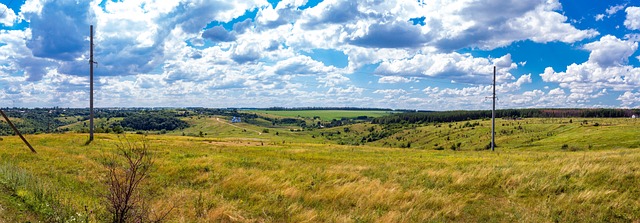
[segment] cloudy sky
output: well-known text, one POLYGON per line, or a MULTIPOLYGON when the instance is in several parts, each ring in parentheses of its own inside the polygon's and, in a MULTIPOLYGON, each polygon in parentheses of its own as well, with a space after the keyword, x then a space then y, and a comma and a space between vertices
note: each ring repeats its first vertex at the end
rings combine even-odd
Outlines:
POLYGON ((95 30, 96 107, 155 107, 168 106, 239 107, 304 106, 371 107, 436 110, 489 109, 493 66, 497 67, 498 108, 563 107, 640 107, 640 1, 564 0, 236 0, 0 0, 0 107, 88 107, 89 78, 89 26, 93 23, 95 30))

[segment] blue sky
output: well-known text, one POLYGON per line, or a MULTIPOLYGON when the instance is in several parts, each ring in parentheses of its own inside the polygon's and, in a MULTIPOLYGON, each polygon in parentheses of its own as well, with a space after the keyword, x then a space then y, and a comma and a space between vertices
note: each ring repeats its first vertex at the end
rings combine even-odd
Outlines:
POLYGON ((492 66, 498 67, 498 108, 520 108, 609 107, 640 108, 640 57, 640 1, 496 0, 392 0, 386 1, 306 0, 184 0, 180 1, 152 0, 89 1, 63 0, 0 0, 0 72, 0 107, 88 107, 88 78, 89 24, 95 26, 96 102, 97 107, 269 107, 273 106, 290 107, 323 106, 340 107, 369 107, 436 110, 490 109, 492 66))

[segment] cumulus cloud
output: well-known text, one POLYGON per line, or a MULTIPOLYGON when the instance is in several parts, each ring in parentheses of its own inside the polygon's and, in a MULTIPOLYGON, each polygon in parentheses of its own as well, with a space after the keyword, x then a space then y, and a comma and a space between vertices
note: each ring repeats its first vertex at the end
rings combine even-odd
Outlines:
POLYGON ((335 73, 328 73, 328 74, 318 77, 317 79, 320 84, 323 84, 324 87, 333 87, 343 85, 347 83, 349 83, 350 79, 341 74, 335 73))
POLYGON ((402 96, 406 96, 408 93, 406 90, 402 89, 384 89, 382 90, 377 90, 372 93, 376 94, 380 94, 384 95, 384 98, 387 99, 396 99, 407 98, 402 96))
POLYGON ((400 76, 384 76, 380 78, 379 77, 378 83, 390 84, 401 83, 408 83, 413 81, 412 78, 408 78, 400 76))
POLYGON ((633 42, 621 40, 615 37, 610 35, 604 36, 598 41, 586 44, 584 48, 592 52, 589 57, 589 62, 597 63, 600 67, 608 67, 618 65, 623 65, 628 63, 628 58, 637 50, 638 46, 638 42, 633 42))
POLYGON ((252 43, 243 42, 243 43, 238 44, 234 49, 232 54, 231 57, 234 61, 240 64, 248 63, 249 62, 253 62, 259 59, 260 59, 262 50, 258 44, 252 43))
POLYGON ((30 22, 31 36, 27 44, 34 56, 39 57, 67 61, 75 60, 87 51, 89 43, 86 37, 89 33, 88 29, 90 16, 88 13, 89 9, 89 2, 85 1, 63 0, 58 1, 44 1, 42 9, 36 12, 26 11, 22 11, 24 18, 30 22))
POLYGON ((256 23, 266 28, 271 29, 290 23, 292 23, 300 16, 301 12, 298 8, 302 6, 305 2, 304 1, 288 0, 282 0, 277 4, 275 8, 269 7, 261 7, 257 14, 256 23))
POLYGON ((303 22, 304 26, 311 29, 320 28, 326 24, 342 24, 350 21, 358 17, 360 14, 358 7, 359 1, 347 1, 327 0, 320 3, 315 7, 304 11, 302 15, 304 17, 303 22))
POLYGON ((18 17, 17 16, 13 10, 9 8, 5 5, 0 3, 0 13, 2 13, 4 14, 0 14, 0 24, 1 24, 8 27, 13 26, 13 25, 17 20, 18 17))
POLYGON ((562 89, 560 88, 556 88, 551 90, 550 90, 548 94, 549 95, 564 95, 565 93, 566 92, 562 89))
POLYGON ((9 73, 22 72, 26 78, 27 81, 38 81, 51 69, 57 66, 59 63, 51 59, 36 57, 31 54, 30 50, 27 46, 27 39, 29 39, 31 34, 30 29, 24 31, 16 30, 4 30, 0 31, 0 43, 5 43, 6 45, 0 47, 0 58, 3 58, 5 63, 9 65, 4 70, 9 73))
POLYGON ((639 30, 640 28, 640 7, 629 7, 624 10, 627 14, 626 19, 624 22, 625 27, 632 30, 639 30))
POLYGON ((423 4, 418 1, 376 1, 361 5, 356 1, 343 1, 334 0, 322 2, 315 7, 304 11, 297 22, 303 30, 330 29, 339 26, 338 33, 326 32, 326 39, 333 39, 328 35, 342 35, 341 41, 358 46, 376 48, 400 48, 424 46, 432 46, 444 51, 451 51, 466 47, 489 49, 505 46, 517 41, 530 40, 541 43, 556 41, 571 43, 598 35, 598 32, 592 29, 586 30, 577 29, 567 22, 567 17, 559 13, 561 6, 557 0, 493 1, 472 2, 465 5, 453 0, 439 0, 423 4), (416 18, 425 18, 421 24, 414 25, 410 20, 416 18))
POLYGON ((590 101, 590 99, 597 98, 607 94, 608 89, 615 91, 627 91, 636 87, 640 82, 640 68, 627 65, 629 57, 634 54, 638 47, 636 42, 621 40, 615 37, 607 35, 602 37, 600 40, 586 44, 584 48, 591 51, 589 58, 586 62, 579 64, 572 64, 568 66, 564 72, 556 72, 553 68, 549 67, 540 75, 545 82, 552 82, 559 83, 560 88, 568 88, 570 92, 568 99, 574 102, 585 103, 590 101))
POLYGON ((375 71, 376 75, 388 76, 421 77, 429 77, 449 79, 459 83, 470 83, 474 84, 481 83, 490 83, 492 79, 494 64, 498 70, 497 78, 499 82, 515 79, 510 72, 513 69, 517 68, 517 65, 511 61, 511 54, 496 59, 476 58, 469 54, 451 53, 447 54, 438 54, 430 55, 418 54, 411 58, 397 60, 393 60, 382 62, 375 71))
MULTIPOLYGON (((228 22, 244 14, 247 10, 262 7, 268 5, 267 1, 257 0, 227 1, 225 0, 195 0, 193 1, 188 1, 180 2, 179 5, 175 6, 175 9, 171 15, 176 17, 169 18, 172 20, 183 30, 188 33, 199 33, 210 21, 228 22)), ((178 1, 163 2, 158 1, 154 4, 176 4, 178 1)))
POLYGON ((611 6, 607 9, 605 10, 608 15, 612 15, 617 13, 619 11, 625 8, 626 6, 626 4, 620 4, 622 5, 617 5, 611 6))
POLYGON ((535 42, 542 43, 557 41, 571 43, 598 35, 598 32, 592 29, 586 30, 578 30, 567 22, 567 17, 555 11, 562 9, 560 4, 557 0, 500 1, 483 1, 462 6, 458 4, 452 4, 448 1, 440 1, 428 5, 436 8, 442 7, 433 15, 444 19, 428 18, 427 24, 433 26, 435 30, 447 31, 439 34, 440 38, 434 42, 438 48, 452 50, 468 47, 476 47, 484 49, 492 49, 510 44, 516 41, 529 39, 535 42))
POLYGON ((360 88, 353 85, 350 85, 346 87, 331 87, 327 92, 328 94, 343 95, 359 95, 363 93, 365 89, 364 88, 360 88))
POLYGON ((283 75, 309 75, 324 74, 333 72, 337 72, 336 68, 332 66, 328 67, 322 63, 314 60, 309 57, 305 56, 297 56, 284 60, 280 61, 274 66, 276 74, 283 75))
POLYGON ((408 22, 394 22, 390 24, 373 24, 367 28, 365 32, 363 32, 361 36, 352 36, 349 42, 352 44, 365 47, 384 48, 394 48, 417 47, 428 41, 428 38, 422 34, 420 28, 408 22))
POLYGON ((640 107, 640 92, 632 93, 634 92, 627 91, 626 92, 618 97, 617 100, 621 101, 621 105, 627 107, 636 107, 636 108, 640 107))
POLYGON ((216 42, 229 42, 234 41, 237 39, 234 33, 227 31, 224 27, 220 26, 215 26, 209 29, 208 29, 203 32, 202 37, 210 40, 216 42))
MULTIPOLYGON (((602 94, 602 89, 582 90, 581 84, 609 88, 614 85, 589 85, 580 74, 571 82, 557 80, 560 89, 570 89, 567 93, 530 91, 521 94, 522 87, 532 82, 531 75, 518 72, 518 64, 523 67, 526 62, 513 62, 510 53, 497 58, 485 58, 457 51, 464 48, 489 50, 527 40, 538 43, 555 42, 573 43, 598 35, 594 29, 580 30, 568 23, 558 0, 460 1, 456 0, 412 1, 370 1, 326 0, 310 8, 303 8, 309 2, 302 0, 281 0, 273 7, 268 1, 258 0, 227 1, 223 0, 164 1, 153 0, 93 1, 61 0, 57 1, 27 0, 17 16, 13 11, 0 19, 2 25, 15 24, 16 17, 23 20, 30 27, 22 30, 0 30, 0 82, 7 83, 0 95, 32 97, 49 94, 48 101, 59 102, 55 97, 82 98, 86 93, 86 76, 88 72, 88 24, 95 24, 95 58, 97 62, 98 96, 101 105, 112 106, 136 104, 142 106, 228 106, 245 105, 301 106, 300 101, 309 105, 335 105, 414 106, 432 106, 453 97, 463 98, 449 105, 451 109, 479 108, 489 92, 493 66, 498 66, 498 90, 505 99, 513 96, 513 100, 543 102, 539 99, 553 95, 564 98, 564 102, 581 95, 602 94), (425 89, 424 93, 435 96, 426 98, 417 89, 380 89, 381 84, 430 85, 429 80, 459 87, 425 89), (345 68, 326 65, 336 58, 302 55, 317 49, 326 49, 347 55, 348 64, 345 68), (20 91, 20 87, 33 88, 40 87, 44 90, 20 91), (401 102, 389 102, 391 98, 402 98, 401 102), (220 99, 213 102, 202 95, 220 99), (413 23, 417 17, 421 22, 413 23)), ((604 73, 613 72, 626 73, 606 80, 632 92, 634 70, 627 65, 629 55, 636 51, 630 37, 628 41, 609 38, 583 46, 592 53, 589 61, 581 69, 607 67, 604 73)), ((86 106, 79 101, 72 101, 71 105, 86 106)), ((42 103, 37 98, 32 103, 42 103)))

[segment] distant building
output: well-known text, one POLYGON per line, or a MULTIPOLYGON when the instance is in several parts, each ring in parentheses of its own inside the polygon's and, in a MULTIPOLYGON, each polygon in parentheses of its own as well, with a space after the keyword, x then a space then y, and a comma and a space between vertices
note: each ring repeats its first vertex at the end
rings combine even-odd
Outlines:
POLYGON ((232 117, 232 118, 231 122, 234 123, 240 123, 241 122, 241 118, 239 117, 234 117, 236 116, 232 117))

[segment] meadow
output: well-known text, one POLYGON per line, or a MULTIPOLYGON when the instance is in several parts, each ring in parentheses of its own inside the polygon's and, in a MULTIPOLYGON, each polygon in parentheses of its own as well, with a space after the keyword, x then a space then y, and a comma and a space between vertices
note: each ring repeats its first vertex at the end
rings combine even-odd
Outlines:
POLYGON ((418 125, 395 129, 385 126, 362 123, 346 126, 308 131, 291 131, 285 128, 273 128, 263 134, 264 128, 243 123, 233 126, 223 117, 196 117, 191 120, 194 126, 165 134, 97 134, 95 142, 86 145, 87 134, 74 133, 27 135, 39 154, 31 154, 16 136, 2 137, 0 155, 0 183, 3 187, 0 203, 3 218, 7 221, 22 219, 37 221, 96 222, 108 219, 104 203, 106 169, 104 163, 115 152, 115 144, 124 141, 139 143, 144 141, 151 147, 154 166, 144 188, 154 210, 171 210, 166 220, 170 222, 441 222, 445 221, 478 222, 627 222, 640 220, 640 149, 640 122, 629 119, 544 119, 498 120, 496 152, 485 150, 490 125, 488 120, 473 120, 461 122, 418 125), (371 142, 361 140, 383 131, 391 131, 384 137, 371 142), (202 137, 188 136, 200 132, 208 133, 202 137), (357 145, 338 145, 357 140, 357 145))
POLYGON ((265 115, 270 115, 282 117, 297 117, 309 119, 316 117, 324 121, 339 120, 342 118, 356 118, 359 116, 375 117, 379 117, 393 113, 392 111, 372 110, 373 111, 359 110, 247 110, 243 112, 249 113, 253 113, 265 115))

